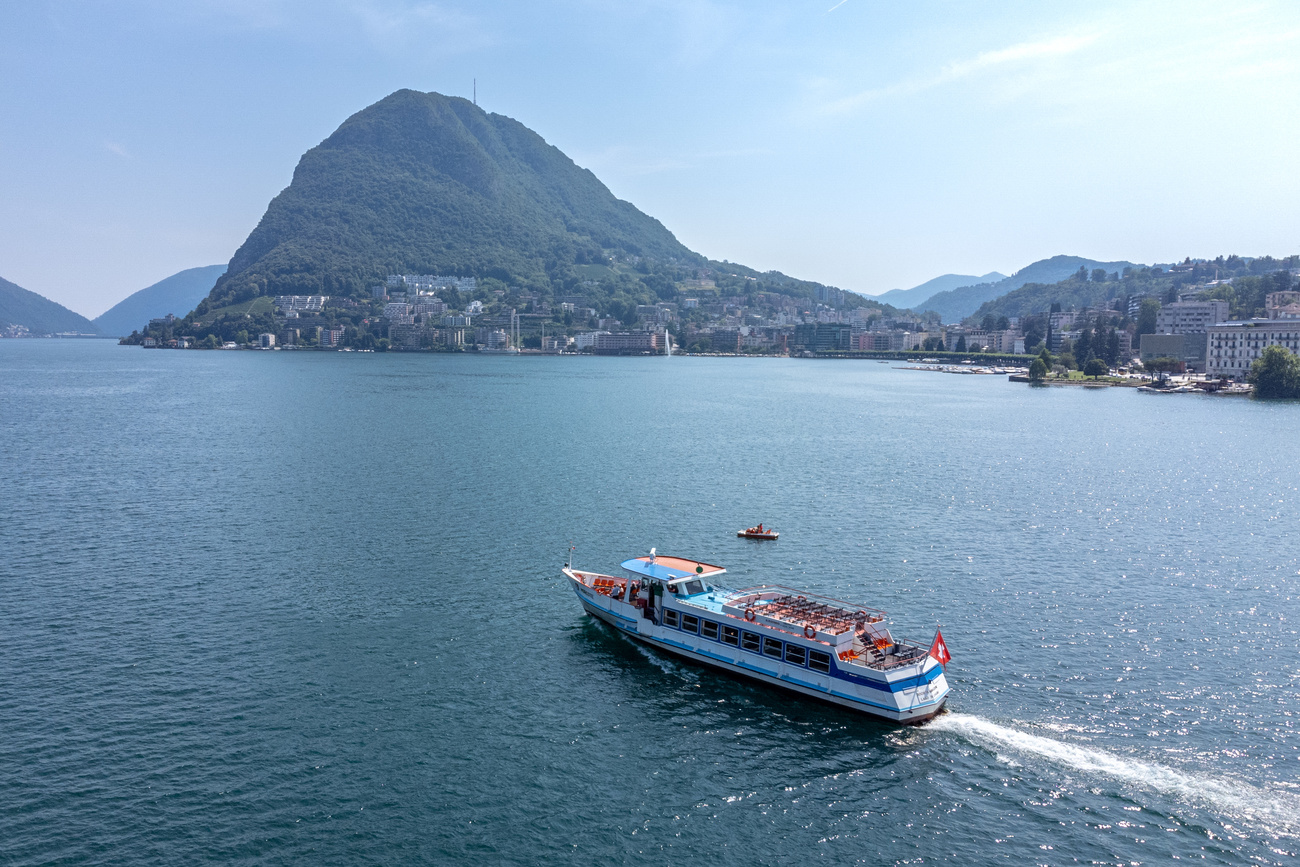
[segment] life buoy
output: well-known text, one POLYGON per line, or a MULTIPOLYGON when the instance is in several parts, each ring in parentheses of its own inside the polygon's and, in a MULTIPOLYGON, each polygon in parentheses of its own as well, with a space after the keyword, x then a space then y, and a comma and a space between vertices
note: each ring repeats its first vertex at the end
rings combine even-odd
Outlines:
POLYGON ((756 619, 756 613, 752 607, 745 610, 745 621, 753 623, 756 619))
POLYGON ((805 624, 804 629, 804 637, 811 640, 815 638, 817 633, 816 629, 810 624, 805 624))

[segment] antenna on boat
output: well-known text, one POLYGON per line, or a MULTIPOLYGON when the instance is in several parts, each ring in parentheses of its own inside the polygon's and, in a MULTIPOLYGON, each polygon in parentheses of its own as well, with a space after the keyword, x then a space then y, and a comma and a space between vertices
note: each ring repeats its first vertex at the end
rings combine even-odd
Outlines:
POLYGON ((568 553, 568 559, 566 563, 566 568, 572 570, 573 553, 575 550, 576 546, 570 545, 568 553))

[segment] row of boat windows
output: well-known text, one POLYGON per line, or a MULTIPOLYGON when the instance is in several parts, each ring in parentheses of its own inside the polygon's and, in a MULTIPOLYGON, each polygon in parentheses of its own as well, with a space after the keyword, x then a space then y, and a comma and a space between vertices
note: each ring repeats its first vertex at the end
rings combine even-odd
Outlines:
POLYGON ((821 673, 830 673, 830 654, 791 643, 784 643, 779 640, 711 621, 666 608, 663 613, 664 625, 702 636, 707 639, 738 647, 749 652, 758 653, 795 665, 804 666, 821 673))

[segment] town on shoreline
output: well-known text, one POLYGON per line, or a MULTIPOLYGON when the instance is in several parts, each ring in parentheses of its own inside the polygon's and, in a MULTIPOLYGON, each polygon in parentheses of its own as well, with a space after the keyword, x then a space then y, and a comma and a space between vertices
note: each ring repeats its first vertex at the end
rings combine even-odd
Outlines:
POLYGON ((319 295, 260 296, 216 319, 161 317, 122 342, 147 348, 506 353, 535 354, 769 356, 917 361, 954 366, 951 372, 994 371, 1029 381, 1053 384, 1136 385, 1178 388, 1196 382, 1241 383, 1269 346, 1300 352, 1300 291, 1289 288, 1265 295, 1262 317, 1233 320, 1229 300, 1206 296, 1206 289, 1167 294, 1163 301, 1150 295, 1123 295, 1106 304, 1063 310, 1058 302, 1042 313, 1021 317, 986 315, 983 320, 944 325, 935 314, 853 304, 857 296, 820 285, 813 300, 771 292, 726 296, 708 275, 678 285, 675 299, 601 313, 586 295, 574 294, 550 300, 536 294, 485 287, 475 278, 433 275, 391 275, 365 299, 319 295), (232 339, 220 339, 220 325, 232 339))

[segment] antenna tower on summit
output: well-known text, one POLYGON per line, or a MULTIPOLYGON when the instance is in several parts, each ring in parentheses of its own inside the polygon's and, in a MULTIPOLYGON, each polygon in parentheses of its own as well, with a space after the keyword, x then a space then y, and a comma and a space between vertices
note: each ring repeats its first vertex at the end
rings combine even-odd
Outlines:
POLYGON ((476 91, 476 77, 473 80, 473 102, 475 106, 477 106, 476 91))

